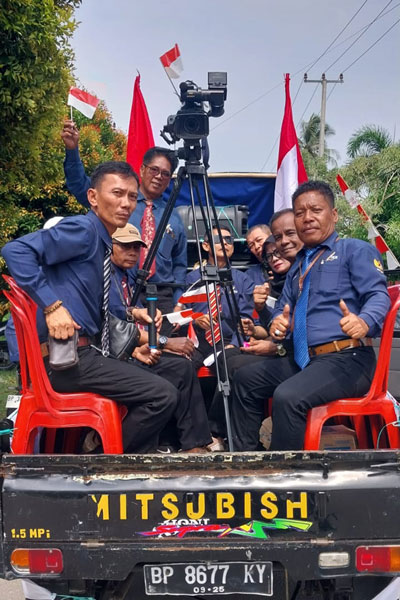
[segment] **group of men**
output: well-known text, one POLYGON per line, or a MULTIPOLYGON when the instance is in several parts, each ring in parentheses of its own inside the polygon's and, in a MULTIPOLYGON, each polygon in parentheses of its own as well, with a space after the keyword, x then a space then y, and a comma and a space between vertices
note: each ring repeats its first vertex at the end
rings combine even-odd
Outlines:
MULTIPOLYGON (((101 163, 88 179, 78 152, 79 134, 74 122, 66 121, 62 135, 66 148, 65 171, 68 188, 89 211, 86 215, 64 218, 55 227, 35 232, 8 243, 1 251, 15 280, 38 304, 38 332, 45 364, 52 386, 59 392, 90 391, 124 404, 129 410, 123 422, 124 452, 156 452, 166 431, 175 432, 175 445, 185 452, 205 453, 214 435, 223 435, 220 417, 208 416, 195 370, 212 351, 209 334, 212 326, 206 304, 194 308, 205 314, 194 322, 200 343, 198 349, 186 335, 179 335, 161 315, 182 309, 178 301, 186 287, 200 278, 196 269, 187 275, 185 230, 177 212, 173 210, 147 281, 157 284, 159 299, 156 321, 158 328, 158 350, 150 351, 146 329, 151 320, 145 308, 143 294, 137 306, 130 306, 137 267, 141 268, 166 204, 162 197, 178 164, 172 151, 156 147, 145 153, 139 177, 126 162, 101 163), (108 355, 108 311, 122 318, 134 318, 140 329, 139 343, 130 361, 119 361, 108 355), (63 371, 51 370, 48 357, 48 336, 65 340, 78 331, 78 365, 63 371)), ((374 246, 356 239, 340 239, 334 229, 338 217, 331 188, 323 182, 309 181, 299 187, 293 195, 293 207, 274 214, 269 225, 261 224, 248 230, 247 245, 259 262, 245 273, 232 268, 233 287, 241 318, 253 338, 253 290, 266 340, 240 346, 222 285, 220 301, 223 339, 226 348, 231 384, 230 400, 234 449, 238 451, 257 450, 265 400, 272 396, 272 450, 302 449, 308 409, 341 398, 365 394, 374 373, 375 357, 369 338, 378 336, 390 304, 380 257, 374 246), (273 244, 269 257, 279 257, 292 264, 274 308, 266 302, 271 286, 270 262, 264 260, 267 243, 273 244)), ((202 244, 209 263, 224 267, 233 253, 233 238, 230 230, 222 227, 222 240, 214 236, 215 254, 207 237, 202 244)))

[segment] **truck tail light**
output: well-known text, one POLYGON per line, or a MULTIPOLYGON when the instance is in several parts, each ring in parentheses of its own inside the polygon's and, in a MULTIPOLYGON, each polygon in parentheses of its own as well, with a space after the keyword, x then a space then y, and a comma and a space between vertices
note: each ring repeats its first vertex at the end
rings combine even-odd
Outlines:
POLYGON ((13 568, 17 573, 25 574, 57 574, 63 572, 63 556, 61 550, 55 548, 47 549, 24 549, 20 548, 14 550, 11 555, 11 564, 13 568))
POLYGON ((356 549, 356 567, 359 572, 400 572, 400 546, 361 546, 356 549))

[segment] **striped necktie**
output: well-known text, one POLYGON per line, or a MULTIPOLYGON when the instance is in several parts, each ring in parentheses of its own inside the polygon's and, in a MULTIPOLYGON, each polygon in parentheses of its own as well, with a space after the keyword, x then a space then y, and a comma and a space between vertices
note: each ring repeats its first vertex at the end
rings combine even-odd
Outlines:
MULTIPOLYGON (((212 326, 214 331, 215 344, 219 342, 221 338, 221 334, 217 317, 218 312, 217 307, 217 301, 220 305, 220 286, 216 284, 217 294, 216 294, 214 289, 210 294, 210 307, 211 313, 213 320, 212 326)), ((205 337, 208 343, 212 346, 212 333, 211 329, 205 333, 205 337)))
MULTIPOLYGON (((295 307, 293 335, 294 353, 294 360, 300 368, 303 369, 307 366, 310 361, 307 337, 307 315, 309 291, 310 286, 311 270, 304 276, 303 286, 295 307)), ((305 273, 310 263, 318 248, 305 249, 305 257, 302 264, 302 272, 305 273)))
MULTIPOLYGON (((142 239, 147 245, 147 247, 142 246, 140 256, 139 264, 139 268, 142 269, 149 250, 154 238, 156 230, 156 226, 155 219, 153 211, 153 202, 146 202, 146 206, 143 215, 140 225, 141 227, 142 239)), ((152 263, 150 267, 150 272, 148 278, 152 277, 155 273, 156 269, 156 257, 152 263)))
POLYGON ((111 281, 111 249, 107 246, 105 253, 103 267, 103 303, 102 307, 103 311, 103 322, 101 334, 101 346, 103 356, 109 356, 109 296, 111 281))

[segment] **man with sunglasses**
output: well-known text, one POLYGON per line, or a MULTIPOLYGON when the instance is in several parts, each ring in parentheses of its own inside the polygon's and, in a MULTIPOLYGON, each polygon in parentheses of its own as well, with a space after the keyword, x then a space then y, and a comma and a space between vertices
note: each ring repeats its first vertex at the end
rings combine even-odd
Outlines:
MULTIPOLYGON (((205 358, 212 354, 212 344, 206 339, 211 328, 207 302, 200 302, 192 305, 193 309, 204 314, 195 321, 195 328, 199 342, 193 358, 197 367, 201 366, 205 358)), ((245 273, 232 267, 233 287, 241 318, 251 318, 252 312, 252 283, 245 273)), ((235 324, 232 319, 225 291, 221 285, 220 294, 220 303, 222 323, 222 331, 225 344, 235 348, 239 346, 237 338, 235 324)), ((223 249, 218 235, 218 231, 215 227, 212 232, 218 268, 224 268, 226 265, 225 252, 229 260, 232 256, 234 249, 234 240, 231 232, 225 225, 221 230, 225 251, 223 249)), ((202 245, 203 250, 207 253, 207 262, 211 265, 215 264, 211 246, 206 235, 202 245)), ((200 269, 195 269, 187 275, 186 283, 188 287, 200 279, 200 269)))
MULTIPOLYGON (((148 245, 150 245, 163 214, 166 204, 162 197, 179 162, 171 150, 160 147, 152 147, 145 153, 140 171, 140 183, 137 207, 128 221, 139 229, 148 245)), ((183 224, 178 212, 174 209, 171 214, 170 219, 155 258, 148 281, 157 285, 158 291, 158 307, 162 313, 168 313, 174 311, 178 299, 184 290, 187 265, 187 240, 183 224)), ((64 163, 64 168, 68 190, 74 195, 81 204, 88 207, 87 192, 90 186, 90 179, 86 174, 79 153, 78 145, 79 141, 79 132, 74 122, 67 119, 64 124, 61 136, 66 147, 66 155, 64 163)), ((167 322, 163 324, 161 334, 168 335, 173 327, 167 322)), ((141 255, 139 264, 141 268, 145 255, 145 249, 141 255)))

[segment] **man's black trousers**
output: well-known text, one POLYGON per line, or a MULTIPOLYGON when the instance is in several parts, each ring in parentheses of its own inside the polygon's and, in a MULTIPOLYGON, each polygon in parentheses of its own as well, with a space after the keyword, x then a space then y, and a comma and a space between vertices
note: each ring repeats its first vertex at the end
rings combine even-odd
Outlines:
POLYGON ((174 412, 179 400, 179 392, 173 385, 156 374, 130 363, 110 358, 106 358, 98 351, 90 347, 78 347, 79 361, 77 365, 69 369, 61 371, 53 371, 48 369, 49 378, 54 389, 58 392, 93 392, 116 401, 127 406, 128 412, 122 423, 124 452, 141 453, 156 451, 158 444, 159 434, 174 412))
POLYGON ((207 414, 200 385, 195 368, 192 362, 185 357, 166 352, 164 352, 156 365, 150 366, 135 362, 135 364, 141 365, 144 370, 167 380, 180 392, 180 398, 173 414, 172 425, 177 430, 179 445, 184 450, 207 445, 212 441, 208 423, 207 414))
POLYGON ((236 371, 233 380, 231 417, 234 449, 238 451, 250 451, 258 448, 259 431, 264 415, 264 402, 273 395, 272 412, 273 430, 270 450, 301 450, 303 446, 308 409, 342 398, 362 396, 367 393, 373 376, 376 362, 374 350, 370 347, 361 347, 313 357, 305 369, 300 371, 292 356, 280 357, 266 357, 264 361, 243 367, 236 371))

